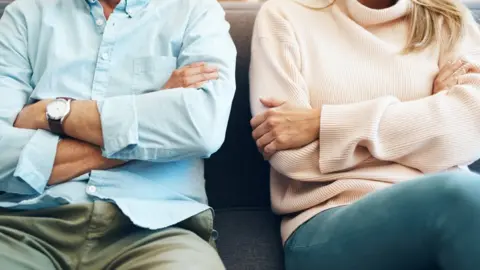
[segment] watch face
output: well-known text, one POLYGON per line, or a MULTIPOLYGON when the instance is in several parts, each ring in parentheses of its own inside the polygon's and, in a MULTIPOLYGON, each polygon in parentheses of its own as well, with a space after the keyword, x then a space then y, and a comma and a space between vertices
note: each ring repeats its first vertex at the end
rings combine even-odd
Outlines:
POLYGON ((68 101, 62 100, 55 100, 48 104, 47 107, 47 114, 50 119, 55 120, 60 120, 64 117, 67 112, 68 107, 67 102, 68 101))

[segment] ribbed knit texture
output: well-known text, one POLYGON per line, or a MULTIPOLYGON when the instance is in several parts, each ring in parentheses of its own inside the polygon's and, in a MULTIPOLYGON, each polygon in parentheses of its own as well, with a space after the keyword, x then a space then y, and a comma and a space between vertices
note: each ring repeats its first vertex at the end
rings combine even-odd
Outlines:
POLYGON ((411 7, 411 0, 400 0, 392 7, 381 10, 368 9, 356 0, 337 0, 332 7, 323 10, 316 8, 329 4, 327 0, 305 0, 301 3, 290 0, 269 0, 262 8, 258 15, 253 38, 251 72, 251 101, 253 114, 258 114, 267 110, 259 102, 259 97, 273 97, 287 100, 301 108, 322 108, 320 135, 318 140, 300 149, 279 152, 271 158, 271 195, 274 212, 285 216, 282 226, 282 237, 284 242, 298 226, 322 210, 352 203, 368 193, 430 173, 456 169, 480 158, 480 74, 471 74, 460 77, 459 84, 432 96, 433 82, 440 68, 451 60, 460 58, 479 64, 480 32, 472 16, 465 7, 466 25, 464 37, 455 50, 446 53, 440 42, 421 52, 406 55, 401 53, 406 43, 408 30, 407 15, 411 7))

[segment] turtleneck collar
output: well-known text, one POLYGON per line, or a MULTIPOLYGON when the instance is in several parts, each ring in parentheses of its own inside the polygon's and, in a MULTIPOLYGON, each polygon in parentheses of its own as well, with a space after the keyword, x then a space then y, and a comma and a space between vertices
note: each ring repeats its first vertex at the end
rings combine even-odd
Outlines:
POLYGON ((369 26, 381 24, 393 21, 397 19, 401 18, 405 16, 409 10, 411 6, 411 0, 398 0, 393 6, 383 9, 373 9, 366 6, 361 3, 357 0, 346 0, 346 7, 350 17, 359 24, 363 26, 369 26))
MULTIPOLYGON (((354 21, 363 26, 368 26, 386 23, 400 18, 406 15, 411 6, 411 0, 398 0, 393 6, 383 9, 372 9, 362 4, 357 0, 336 0, 335 5, 340 5, 345 7, 348 14, 354 21)), ((293 0, 307 7, 315 9, 322 9, 331 5, 334 0, 293 0)))

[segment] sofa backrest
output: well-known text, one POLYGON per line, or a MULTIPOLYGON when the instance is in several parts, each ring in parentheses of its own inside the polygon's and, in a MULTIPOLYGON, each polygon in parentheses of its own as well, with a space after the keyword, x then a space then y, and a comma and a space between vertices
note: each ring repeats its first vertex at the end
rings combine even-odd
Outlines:
POLYGON ((251 116, 249 102, 249 74, 251 37, 254 23, 260 4, 252 3, 227 2, 222 4, 226 12, 226 18, 231 24, 231 34, 238 51, 236 75, 237 87, 230 118, 225 142, 220 151, 207 160, 205 169, 207 190, 210 205, 215 208, 246 207, 269 207, 270 203, 269 192, 269 167, 258 152, 251 136, 252 131, 249 124, 251 116))

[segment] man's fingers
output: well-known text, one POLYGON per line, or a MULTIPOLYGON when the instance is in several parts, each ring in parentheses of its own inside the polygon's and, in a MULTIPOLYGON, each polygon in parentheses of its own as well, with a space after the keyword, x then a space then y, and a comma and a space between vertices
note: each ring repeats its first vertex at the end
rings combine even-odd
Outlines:
POLYGON ((270 108, 282 106, 284 103, 285 105, 285 101, 272 98, 260 98, 260 102, 266 107, 270 108))
POLYGON ((189 65, 185 66, 188 67, 192 68, 197 67, 203 66, 206 64, 203 62, 196 62, 198 63, 193 63, 189 65))
POLYGON ((197 62, 195 63, 189 64, 182 67, 178 68, 179 71, 181 71, 193 68, 204 66, 206 64, 203 62, 197 62))
POLYGON ((189 76, 191 77, 186 77, 184 83, 185 81, 185 85, 191 85, 206 81, 219 79, 218 78, 218 73, 216 72, 212 73, 205 73, 189 76))
POLYGON ((184 69, 182 69, 182 75, 186 77, 189 77, 195 75, 209 73, 217 73, 218 69, 218 68, 204 64, 198 66, 188 67, 184 69))
POLYGON ((208 82, 210 80, 203 80, 205 81, 198 82, 190 85, 185 88, 201 88, 204 84, 208 82))
POLYGON ((436 80, 439 81, 443 81, 447 79, 451 76, 460 68, 461 68, 464 63, 462 60, 458 60, 452 63, 449 63, 442 68, 437 76, 436 80))

